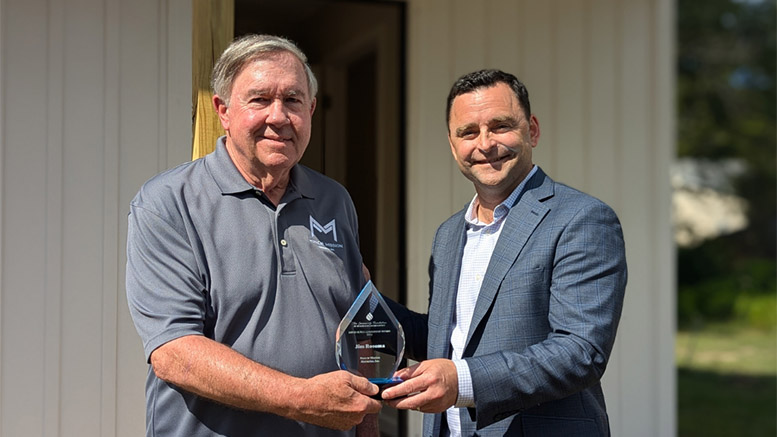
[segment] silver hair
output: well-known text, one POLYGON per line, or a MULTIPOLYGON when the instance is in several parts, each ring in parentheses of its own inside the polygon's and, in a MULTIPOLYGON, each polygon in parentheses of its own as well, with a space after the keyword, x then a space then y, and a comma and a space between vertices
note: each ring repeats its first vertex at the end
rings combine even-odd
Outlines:
POLYGON ((213 69, 211 83, 212 90, 217 95, 229 106, 232 88, 235 78, 245 65, 271 53, 288 52, 294 55, 303 65, 308 81, 308 86, 311 99, 316 96, 318 84, 314 75, 308 63, 306 55, 291 41, 285 38, 271 35, 259 35, 251 34, 235 39, 220 56, 213 69))

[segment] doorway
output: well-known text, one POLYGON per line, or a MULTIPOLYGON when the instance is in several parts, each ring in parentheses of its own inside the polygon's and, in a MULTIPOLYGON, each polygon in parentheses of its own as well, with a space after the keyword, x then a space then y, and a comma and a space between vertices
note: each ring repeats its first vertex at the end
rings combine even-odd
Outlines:
MULTIPOLYGON (((405 264, 404 151, 404 31, 405 4, 397 1, 297 0, 235 0, 235 37, 250 33, 268 33, 286 37, 297 43, 307 56, 319 83, 311 140, 301 163, 323 173, 344 185, 351 195, 359 217, 360 246, 364 260, 378 289, 385 295, 404 304, 405 264)), ((403 435, 405 415, 386 407, 380 414, 381 436, 403 435)))

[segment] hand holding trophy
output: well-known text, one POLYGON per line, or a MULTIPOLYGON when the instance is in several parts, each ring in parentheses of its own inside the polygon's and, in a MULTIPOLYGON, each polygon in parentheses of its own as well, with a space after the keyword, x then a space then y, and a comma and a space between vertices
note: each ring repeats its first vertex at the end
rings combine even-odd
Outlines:
MULTIPOLYGON (((379 386, 381 391, 385 388, 403 381, 394 377, 403 357, 405 345, 405 339, 402 327, 372 281, 368 281, 340 323, 336 335, 336 358, 340 368, 360 376, 366 377, 371 382, 379 386)), ((374 397, 380 400, 380 392, 374 397)))

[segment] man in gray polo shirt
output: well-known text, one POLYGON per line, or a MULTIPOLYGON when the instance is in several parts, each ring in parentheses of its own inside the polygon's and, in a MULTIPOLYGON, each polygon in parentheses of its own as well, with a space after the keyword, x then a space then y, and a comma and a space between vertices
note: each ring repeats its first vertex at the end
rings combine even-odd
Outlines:
POLYGON ((128 237, 127 290, 130 310, 150 365, 146 384, 147 436, 333 436, 354 435, 353 427, 380 408, 380 402, 369 397, 379 390, 365 379, 337 369, 333 345, 337 326, 365 282, 359 249, 356 212, 346 189, 323 175, 297 164, 310 140, 311 117, 315 107, 316 82, 303 53, 292 43, 279 37, 248 36, 233 42, 218 61, 213 73, 214 104, 227 135, 219 139, 215 153, 167 171, 146 182, 130 205, 128 237))

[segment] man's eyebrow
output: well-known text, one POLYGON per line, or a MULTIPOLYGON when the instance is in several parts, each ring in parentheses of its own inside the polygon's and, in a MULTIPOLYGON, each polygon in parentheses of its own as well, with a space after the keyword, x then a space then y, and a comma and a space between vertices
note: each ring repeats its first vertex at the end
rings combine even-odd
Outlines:
MULTIPOLYGON (((249 98, 260 96, 265 96, 270 95, 275 93, 269 89, 263 88, 254 88, 248 90, 245 95, 249 98)), ((287 90, 283 93, 283 97, 304 97, 307 95, 303 89, 293 89, 287 90)))
POLYGON ((505 115, 507 116, 496 117, 492 119, 489 121, 489 125, 497 124, 502 123, 507 123, 511 125, 512 126, 514 126, 518 124, 518 120, 514 117, 510 115, 505 115))
MULTIPOLYGON (((497 124, 506 123, 512 127, 517 126, 519 122, 515 117, 510 115, 491 118, 488 122, 488 126, 492 126, 497 124)), ((455 129, 455 134, 458 136, 462 136, 465 132, 474 127, 478 127, 476 123, 470 123, 459 127, 455 129)))
POLYGON ((455 133, 457 136, 461 136, 464 132, 472 128, 478 126, 474 123, 470 123, 463 126, 456 128, 455 133))

